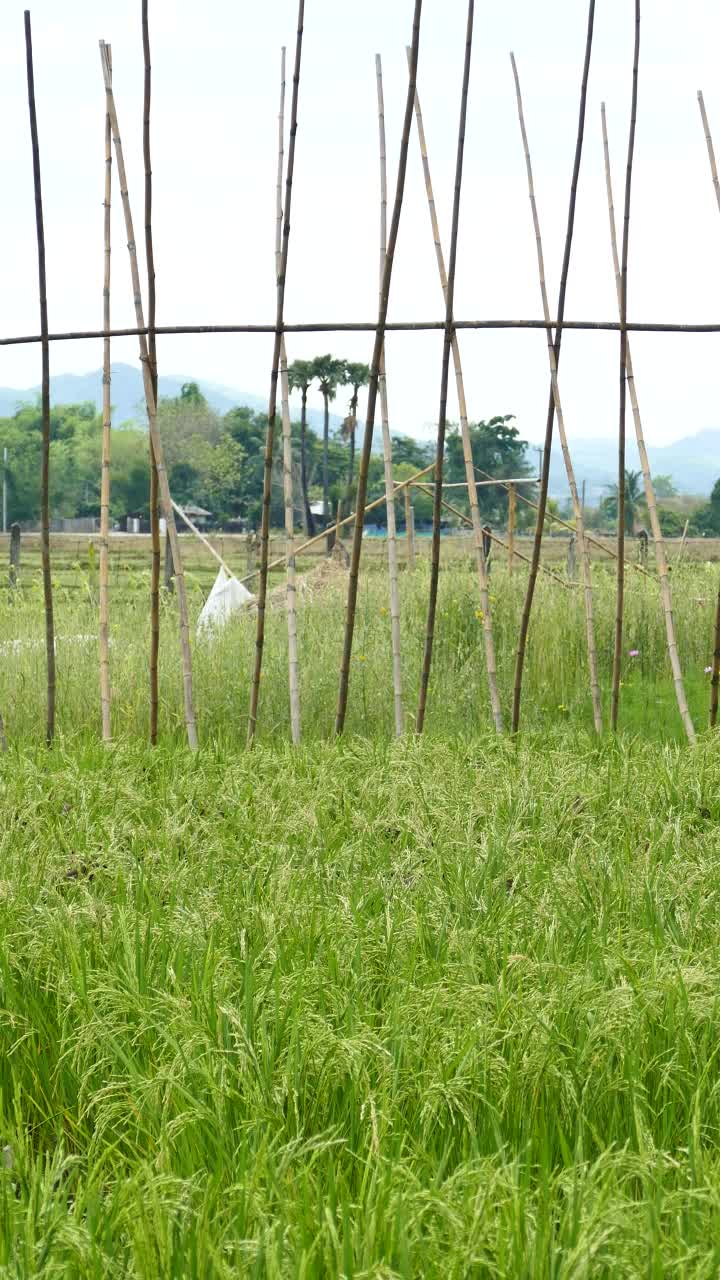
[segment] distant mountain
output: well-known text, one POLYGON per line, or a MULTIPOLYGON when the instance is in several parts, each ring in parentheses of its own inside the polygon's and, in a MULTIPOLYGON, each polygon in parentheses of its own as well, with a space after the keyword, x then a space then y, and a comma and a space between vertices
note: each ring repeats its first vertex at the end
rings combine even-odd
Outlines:
MULTIPOLYGON (((720 429, 707 429, 665 446, 649 446, 648 451, 652 474, 670 475, 679 492, 707 496, 720 475, 720 429)), ((581 439, 572 441, 571 451, 578 485, 586 481, 586 501, 593 506, 606 494, 607 486, 617 483, 616 445, 612 439, 581 439)), ((561 451, 557 442, 553 446, 550 479, 550 492, 553 497, 566 498, 569 492, 561 451)), ((640 471, 640 462, 635 442, 628 435, 626 455, 628 469, 640 471)))
MULTIPOLYGON (((240 404, 256 410, 267 410, 267 398, 196 378, 189 374, 159 376, 159 396, 176 397, 184 384, 195 381, 208 402, 217 412, 224 413, 240 404)), ((113 420, 117 425, 130 420, 146 424, 143 383, 141 370, 135 366, 119 363, 111 365, 113 420)), ((51 377, 51 403, 57 405, 92 401, 99 411, 102 404, 102 370, 98 369, 84 375, 61 374, 51 377)), ((34 402, 40 394, 40 386, 24 389, 0 388, 0 416, 12 416, 19 404, 34 402)), ((322 410, 308 409, 308 423, 315 429, 322 427, 322 410)), ((331 413, 330 421, 331 429, 336 431, 343 419, 331 413)), ((299 407, 293 403, 293 416, 299 415, 299 407)))

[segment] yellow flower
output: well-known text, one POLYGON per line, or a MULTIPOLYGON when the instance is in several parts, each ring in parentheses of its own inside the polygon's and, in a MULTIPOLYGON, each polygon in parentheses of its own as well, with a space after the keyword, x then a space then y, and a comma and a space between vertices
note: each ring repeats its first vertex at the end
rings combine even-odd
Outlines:
POLYGON ((380 615, 382 616, 386 616, 388 611, 386 607, 385 608, 384 606, 380 608, 380 615))
POLYGON ((359 657, 359 661, 361 662, 365 662, 366 660, 366 655, 360 653, 359 657))
POLYGON ((482 621, 484 618, 484 612, 480 609, 475 609, 475 616, 478 621, 482 621))

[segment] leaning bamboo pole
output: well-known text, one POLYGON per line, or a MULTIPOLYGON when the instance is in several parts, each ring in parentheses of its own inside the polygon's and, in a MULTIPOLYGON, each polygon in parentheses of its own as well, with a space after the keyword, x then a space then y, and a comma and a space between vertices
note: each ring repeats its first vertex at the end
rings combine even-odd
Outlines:
MULTIPOLYGON (((515 734, 519 728, 525 653, 544 530, 548 493, 555 410, 555 399, 551 385, 544 442, 540 489, 531 565, 521 617, 516 655, 512 715, 512 730, 515 734)), ((581 86, 578 125, 570 193, 564 250, 555 323, 555 338, 554 347, 555 363, 559 366, 568 276, 573 238, 578 184, 583 145, 588 83, 594 28, 595 0, 589 0, 585 54, 581 86)))
MULTIPOLYGON (((283 480, 284 510, 287 552, 286 589, 288 644, 288 658, 291 737, 294 744, 299 743, 301 734, 296 594, 296 564, 294 552, 294 513, 292 463, 292 436, 289 403, 289 378, 284 334, 281 339, 280 364, 282 437, 283 443, 283 480)), ((283 46, 281 53, 281 85, 278 124, 278 153, 276 207, 276 234, 275 255, 277 284, 279 289, 282 266, 282 231, 283 209, 282 188, 284 165, 284 116, 286 85, 285 76, 286 50, 283 46)))
POLYGON ((123 152, 106 48, 105 43, 100 41, 101 62, 114 142, 116 161, 126 229, 137 327, 143 331, 139 335, 140 353, 151 443, 157 468, 159 492, 171 546, 178 600, 180 643, 183 675, 184 714, 188 743, 191 749, 196 750, 198 743, 193 701, 192 666, 189 632, 187 593, 179 541, 165 465, 162 443, 157 421, 157 410, 147 341, 144 333, 145 326, 132 214, 129 199, 123 152))
POLYGON ((589 550, 585 541, 583 515, 565 427, 563 410, 560 393, 545 275, 544 257, 529 145, 526 128, 519 77, 514 54, 510 54, 515 87, 519 122, 525 156, 529 194, 536 244, 540 290, 544 317, 547 323, 547 346, 552 390, 558 429, 575 519, 577 544, 582 566, 589 675, 595 733, 602 734, 602 704, 599 680, 594 620, 592 579, 589 550))
POLYGON ((509 485, 508 494, 508 573, 512 576, 514 555, 516 523, 516 487, 514 483, 509 485))
MULTIPOLYGON (((717 599, 714 633, 711 682, 711 693, 709 722, 711 728, 716 728, 718 716, 718 699, 720 683, 720 586, 717 599)), ((698 100, 705 136, 712 179, 719 212, 720 210, 720 183, 714 146, 702 90, 698 92, 698 100)))
MULTIPOLYGON (((453 327, 451 341, 466 477, 471 514, 481 612, 483 616, 483 634, 488 685, 495 727, 498 732, 503 730, 502 714, 497 682, 493 627, 480 512, 475 478, 462 366, 458 337, 453 327)), ((447 301, 447 275, 440 233, 419 95, 416 91, 415 102, 415 117, 440 283, 444 300, 447 301)))
POLYGON ((299 0, 297 26, 285 197, 283 219, 282 248, 277 284, 276 322, 264 459, 261 541, 260 579, 257 600, 257 616, 255 656, 250 696, 247 732, 247 745, 252 745, 256 729, 264 645, 269 549, 270 505, 271 501, 273 452, 277 403, 277 393, 284 322, 284 303, 289 245, 290 219, 298 114, 298 101, 304 19, 304 0, 299 0))
MULTIPOLYGON (((106 336, 103 342, 102 452, 101 469, 99 584, 99 615, 100 681, 102 736, 104 742, 110 742, 112 737, 111 714, 111 689, 109 661, 109 535, 110 465, 111 443, 111 340, 106 336)), ((103 322, 106 329, 110 329, 111 239, 112 140, 110 116, 106 110, 105 149, 104 231, 103 322)), ((111 49, 108 44, 108 65, 112 75, 111 49)))
MULTIPOLYGON (((412 475, 406 480, 395 483, 393 492, 395 496, 405 491, 430 471, 434 470, 435 464, 431 463, 426 467, 412 475)), ((313 546, 327 539, 327 529, 316 535, 295 547, 296 557, 313 546)), ((384 492, 381 496, 366 505, 364 511, 365 515, 383 505, 386 501, 386 496, 384 492)), ((335 530, 342 528, 355 523, 358 517, 357 512, 352 512, 348 516, 336 523, 335 530)), ((286 563, 286 556, 282 556, 269 563, 268 572, 286 563)), ((242 584, 246 584, 259 574, 260 570, 257 568, 240 579, 242 584)))
POLYGON ((49 350, 45 244, 38 129, 35 99, 34 76, 30 11, 24 12, 28 98, 33 166, 38 261, 39 299, 41 331, 42 382, 41 393, 42 441, 41 466, 41 544, 45 618, 47 678, 47 705, 46 738, 48 745, 52 745, 55 729, 56 679, 54 617, 50 551, 49 505, 50 399, 49 350))
MULTIPOLYGON (((668 649, 678 707, 689 742, 694 744, 696 736, 686 697, 676 638, 672 604, 672 595, 666 550, 658 513, 656 499, 645 441, 633 369, 629 339, 626 339, 626 358, 627 384, 644 482, 644 488, 653 536, 668 649)), ((622 286, 611 172, 605 104, 601 103, 602 132, 612 255, 619 309, 622 301, 622 286)))
POLYGON ((632 74, 632 90, 625 187, 619 297, 620 323, 620 345, 618 463, 616 614, 612 680, 611 723, 613 730, 617 730, 621 681, 624 608, 625 486, 625 456, 627 369, 627 281, 631 187, 637 112, 640 39, 640 0, 635 0, 635 35, 632 74))
MULTIPOLYGON (((404 715, 402 693, 400 607, 397 534, 392 455, 385 363, 385 351, 383 346, 379 370, 379 394, 380 398, 387 522, 387 542, 390 606, 392 664, 395 731, 397 737, 404 733, 404 715)), ((380 175, 380 290, 384 276, 387 240, 387 179, 384 101, 381 56, 376 53, 376 78, 378 113, 380 175)))
MULTIPOLYGON (((450 233, 450 255, 447 266, 447 286, 445 290, 445 340, 443 340, 441 382, 439 386, 439 402, 436 463, 436 484, 433 495, 433 533, 430 551, 430 583, 428 597, 428 612, 422 668, 420 674, 420 691, 415 722, 415 733, 423 732, 428 701, 428 695, 436 619, 439 572, 439 550, 441 546, 439 535, 442 517, 442 469, 445 458, 445 437, 447 421, 447 386, 450 379, 450 354, 452 346, 452 319, 455 313, 455 273, 457 262, 457 235, 460 225, 460 198, 462 186, 462 163, 465 153, 465 129, 468 118, 468 93, 470 85, 470 62, 473 49, 473 25, 475 14, 474 0, 468 0, 468 22, 465 29, 465 58, 462 67, 462 86, 460 96, 460 122, 457 128, 457 153, 455 167, 455 190, 452 199, 452 221, 450 233)), ((499 701, 493 700, 493 714, 498 732, 502 731, 502 714, 499 701)), ((469 469, 468 492, 474 489, 476 479, 469 469)))
POLYGON ((346 716, 355 621, 368 477, 377 401, 380 366, 383 351, 393 265, 403 201, 409 140, 418 61, 422 0, 415 0, 413 23, 412 54, 399 158, 395 197, 386 253, 369 381, 366 420, 358 474, 355 521, 351 554, 344 634, 335 722, 335 734, 343 733, 346 716))
MULTIPOLYGON (((156 289, 152 227, 152 177, 150 141, 151 67, 148 10, 148 0, 142 0, 141 18, 144 65, 143 144, 145 186, 145 240, 148 296, 148 354, 155 406, 158 402, 158 382, 156 348, 156 289)), ((158 475, 151 437, 149 441, 150 485, 151 577, 150 658, 149 670, 150 690, 150 740, 153 745, 157 743, 159 702, 159 684, 158 669, 160 624, 159 603, 161 565, 161 541, 160 537, 158 475)))

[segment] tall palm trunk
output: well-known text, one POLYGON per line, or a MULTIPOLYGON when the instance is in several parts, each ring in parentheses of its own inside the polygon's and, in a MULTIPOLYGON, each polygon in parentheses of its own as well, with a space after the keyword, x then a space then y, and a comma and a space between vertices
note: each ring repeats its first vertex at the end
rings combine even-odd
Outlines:
POLYGON ((310 508, 308 492, 307 457, 307 390, 305 386, 302 390, 301 421, 301 449, 300 453, 301 471, 301 482, 305 531, 308 537, 315 537, 315 527, 313 515, 310 508))
POLYGON ((323 518, 327 526, 329 515, 329 398, 327 393, 323 393, 324 405, 323 444, 323 518))

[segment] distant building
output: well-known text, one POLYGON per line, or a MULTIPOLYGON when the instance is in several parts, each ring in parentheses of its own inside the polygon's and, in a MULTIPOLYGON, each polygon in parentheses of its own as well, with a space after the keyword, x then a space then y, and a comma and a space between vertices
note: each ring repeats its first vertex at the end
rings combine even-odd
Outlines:
POLYGON ((212 513, 198 505, 192 504, 179 504, 184 513, 189 517, 198 528, 205 528, 212 520, 212 513))

